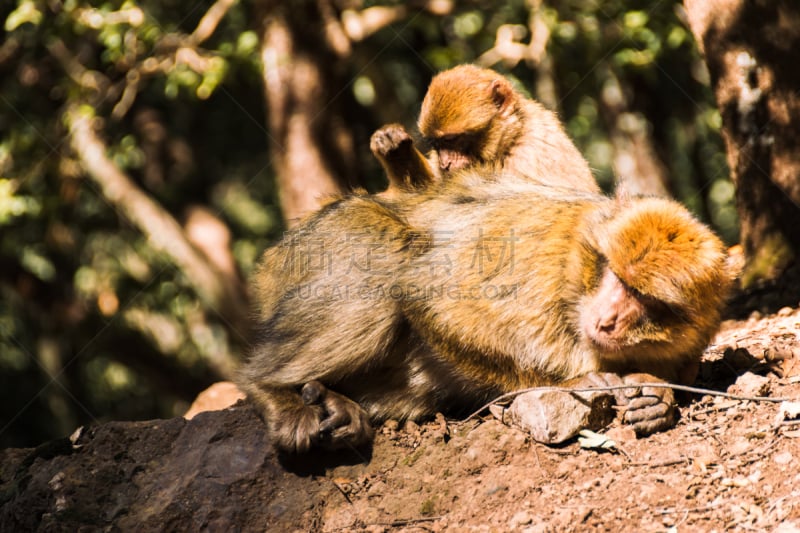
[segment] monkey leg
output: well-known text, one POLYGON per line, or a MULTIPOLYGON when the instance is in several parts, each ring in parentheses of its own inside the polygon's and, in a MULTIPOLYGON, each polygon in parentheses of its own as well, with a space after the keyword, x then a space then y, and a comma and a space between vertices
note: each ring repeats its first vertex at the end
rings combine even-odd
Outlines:
POLYGON ((623 407, 622 422, 630 424, 638 435, 643 436, 668 429, 674 426, 677 421, 677 413, 675 397, 672 389, 641 386, 646 383, 658 383, 664 381, 651 375, 642 373, 630 374, 623 376, 608 372, 593 372, 569 382, 570 387, 591 386, 597 387, 631 385, 631 387, 613 391, 617 405, 623 407))
POLYGON ((372 136, 370 142, 370 148, 374 156, 379 160, 387 175, 390 186, 389 190, 420 190, 424 189, 436 180, 436 175, 427 160, 416 148, 411 137, 400 124, 389 124, 376 131, 372 136))

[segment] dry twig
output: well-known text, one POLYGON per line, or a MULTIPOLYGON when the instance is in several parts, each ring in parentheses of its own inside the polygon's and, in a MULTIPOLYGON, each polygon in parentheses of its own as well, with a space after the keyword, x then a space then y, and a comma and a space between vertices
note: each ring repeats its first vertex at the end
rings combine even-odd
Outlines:
POLYGON ((752 401, 778 403, 786 401, 798 401, 794 398, 750 396, 739 395, 708 389, 669 383, 637 383, 637 384, 596 387, 563 387, 555 386, 533 387, 507 393, 501 395, 481 407, 466 418, 465 422, 474 418, 490 406, 505 400, 513 398, 521 394, 532 392, 559 391, 577 393, 603 391, 611 391, 640 388, 665 388, 698 394, 717 396, 740 401, 752 401))

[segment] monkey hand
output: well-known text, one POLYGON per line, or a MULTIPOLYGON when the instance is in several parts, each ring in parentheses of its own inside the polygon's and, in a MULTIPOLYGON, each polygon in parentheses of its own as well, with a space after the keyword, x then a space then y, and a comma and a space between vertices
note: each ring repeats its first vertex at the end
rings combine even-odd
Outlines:
POLYGON ((331 449, 339 449, 345 447, 356 447, 372 442, 373 432, 367 414, 357 403, 342 395, 329 390, 318 381, 312 381, 305 384, 301 390, 303 405, 280 420, 273 429, 276 446, 291 453, 306 453, 313 447, 321 447, 331 449))
MULTIPOLYGON (((676 424, 678 415, 674 393, 672 389, 666 388, 642 386, 623 389, 622 394, 627 402, 617 400, 618 404, 624 406, 623 422, 631 424, 638 435, 647 435, 671 428, 676 424)), ((625 385, 639 385, 647 383, 658 383, 663 381, 651 375, 642 373, 625 375, 623 379, 625 385)))
POLYGON ((380 160, 386 160, 393 157, 410 155, 410 150, 413 144, 413 140, 406 130, 400 124, 390 124, 382 127, 373 134, 370 140, 370 148, 373 154, 380 160))
POLYGON ((581 378, 582 383, 595 386, 614 386, 631 385, 631 387, 613 391, 617 405, 623 408, 621 421, 632 426, 637 435, 644 436, 671 428, 677 421, 677 411, 673 389, 641 386, 646 383, 656 383, 664 381, 651 375, 642 373, 621 376, 617 374, 606 372, 601 373, 593 372, 581 378))

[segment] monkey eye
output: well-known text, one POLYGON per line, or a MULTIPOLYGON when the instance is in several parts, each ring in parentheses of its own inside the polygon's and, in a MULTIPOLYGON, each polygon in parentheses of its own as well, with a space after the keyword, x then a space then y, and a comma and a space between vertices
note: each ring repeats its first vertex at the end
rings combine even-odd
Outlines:
POLYGON ((443 135, 439 137, 435 137, 430 140, 431 145, 435 150, 439 150, 443 148, 451 148, 455 145, 459 135, 453 134, 449 135, 443 135))
POLYGON ((486 132, 484 129, 472 131, 465 131, 460 133, 446 134, 429 140, 432 147, 436 150, 447 149, 467 153, 473 153, 475 147, 479 146, 481 139, 485 136, 486 132))
POLYGON ((678 322, 679 321, 684 322, 688 320, 685 310, 678 306, 668 304, 652 296, 643 293, 619 280, 625 287, 628 292, 645 306, 652 321, 660 323, 678 322))
POLYGON ((437 137, 430 140, 432 147, 437 150, 442 149, 455 149, 460 148, 463 144, 463 138, 465 134, 448 134, 437 137))
POLYGON ((675 305, 671 305, 657 299, 643 295, 642 301, 647 309, 654 322, 666 323, 687 322, 689 319, 684 309, 675 305))

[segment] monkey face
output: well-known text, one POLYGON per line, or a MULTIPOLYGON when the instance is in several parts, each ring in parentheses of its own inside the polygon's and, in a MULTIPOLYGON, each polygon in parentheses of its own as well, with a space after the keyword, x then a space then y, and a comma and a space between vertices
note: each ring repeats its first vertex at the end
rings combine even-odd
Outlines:
POLYGON ((426 139, 436 152, 440 170, 444 172, 451 172, 463 169, 481 162, 480 154, 482 153, 482 141, 486 134, 483 130, 450 134, 445 134, 426 139))
POLYGON ((440 170, 444 172, 453 172, 467 167, 475 163, 475 158, 470 156, 468 152, 461 150, 447 147, 441 147, 436 150, 437 151, 439 166, 440 170))
POLYGON ((597 288, 584 306, 581 315, 581 328, 587 339, 602 350, 617 351, 631 344, 630 332, 642 324, 646 311, 646 307, 637 294, 624 284, 610 269, 606 267, 597 288))
POLYGON ((641 293, 625 284, 607 265, 604 270, 598 286, 587 298, 580 315, 580 326, 584 335, 600 352, 607 353, 613 358, 622 356, 623 352, 634 351, 641 355, 641 352, 656 349, 659 343, 674 342, 675 338, 686 337, 682 327, 691 323, 680 310, 641 293))

